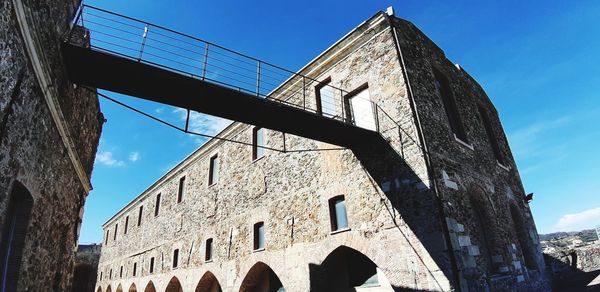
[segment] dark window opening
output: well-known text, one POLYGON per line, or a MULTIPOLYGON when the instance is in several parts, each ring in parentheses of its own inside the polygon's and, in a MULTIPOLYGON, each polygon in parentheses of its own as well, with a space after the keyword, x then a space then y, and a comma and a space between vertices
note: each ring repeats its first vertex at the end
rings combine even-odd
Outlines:
POLYGON ((213 185, 214 184, 218 181, 219 173, 219 162, 218 155, 215 155, 210 158, 209 173, 209 185, 213 185))
POLYGON ((110 269, 109 278, 110 279, 112 279, 112 269, 110 269))
POLYGON ((505 162, 499 146, 498 141, 492 127, 491 122, 488 115, 486 110, 482 106, 478 106, 479 112, 482 119, 487 136, 492 148, 495 159, 501 164, 505 166, 505 162))
POLYGON ((120 276, 118 277, 122 278, 123 276, 123 266, 121 266, 120 269, 120 276))
POLYGON ((363 289, 368 292, 370 288, 380 287, 380 276, 376 265, 365 255, 355 250, 345 246, 340 246, 327 256, 327 257, 320 266, 309 266, 311 282, 311 290, 322 291, 360 291, 363 289), (316 279, 323 279, 319 281, 316 279), (312 283, 314 279, 315 284, 312 283))
POLYGON ((137 226, 141 226, 143 213, 143 206, 140 206, 139 208, 138 219, 137 226))
POLYGON ((464 142, 468 142, 465 130, 461 120, 459 112, 453 95, 452 90, 447 79, 443 74, 436 70, 433 71, 435 78, 434 84, 441 98, 451 129, 458 139, 462 140, 464 142))
POLYGON ((100 280, 103 280, 103 272, 100 272, 100 280))
POLYGON ((154 216, 158 216, 159 214, 161 198, 161 194, 159 194, 161 193, 157 194, 156 199, 154 216))
POLYGON ((133 268, 132 274, 135 278, 137 271, 137 263, 134 263, 133 266, 133 268))
POLYGON ((2 236, 1 251, 1 256, 2 264, 0 265, 1 275, 1 281, 2 287, 8 291, 16 291, 25 242, 25 238, 27 234, 27 227, 30 219, 31 211, 33 204, 33 198, 27 189, 20 183, 15 181, 9 199, 2 236))
POLYGON ((109 244, 108 243, 108 241, 110 237, 110 230, 107 230, 106 233, 105 245, 109 244))
POLYGON ((255 127, 253 129, 253 139, 252 143, 253 147, 252 150, 252 159, 255 160, 264 156, 265 150, 264 148, 265 144, 265 131, 263 128, 255 127))
POLYGON ((124 234, 127 234, 128 228, 128 226, 129 216, 126 216, 125 224, 124 229, 124 234))
POLYGON ((346 206, 344 196, 338 196, 329 200, 329 208, 330 214, 331 230, 334 231, 346 229, 348 228, 348 224, 346 206))
POLYGON ((255 224, 254 225, 254 250, 260 250, 265 248, 265 231, 264 222, 259 222, 255 224))
POLYGON ((118 224, 115 224, 115 230, 113 236, 113 241, 116 241, 117 239, 118 228, 118 224))
POLYGON ((210 238, 206 240, 205 257, 205 261, 209 261, 212 260, 213 248, 213 240, 214 239, 210 238))
POLYGON ((154 257, 151 257, 150 262, 149 269, 149 273, 153 273, 154 271, 154 257))
POLYGON ((334 87, 330 86, 331 80, 330 76, 316 86, 315 87, 316 105, 316 109, 317 113, 328 117, 332 117, 336 116, 336 110, 334 94, 334 87))
POLYGON ((537 266, 535 262, 534 247, 527 228, 526 228, 524 220, 521 214, 521 210, 514 204, 510 204, 510 211, 516 233, 518 241, 518 243, 522 253, 526 267, 530 269, 535 269, 537 266))
POLYGON ((173 253, 173 268, 177 268, 178 266, 179 249, 175 249, 173 253))
POLYGON ((185 185, 185 181, 186 177, 184 176, 180 178, 179 182, 179 186, 177 199, 177 203, 180 203, 182 201, 185 185))

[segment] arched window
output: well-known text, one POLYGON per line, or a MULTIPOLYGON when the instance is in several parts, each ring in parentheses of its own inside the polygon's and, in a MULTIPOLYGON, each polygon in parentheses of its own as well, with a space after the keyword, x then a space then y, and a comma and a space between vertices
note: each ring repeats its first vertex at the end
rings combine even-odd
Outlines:
POLYGON ((510 205, 510 211, 518 241, 524 260, 525 264, 529 269, 533 269, 537 268, 535 263, 534 248, 528 231, 524 224, 520 209, 519 209, 514 203, 510 205))
POLYGON ((330 219, 331 227, 331 231, 335 231, 348 229, 348 223, 347 216, 345 199, 343 195, 341 195, 330 199, 329 202, 330 219))
POLYGON ((446 77, 439 71, 434 69, 433 71, 435 79, 434 82, 435 87, 442 100, 443 105, 451 128, 455 136, 462 141, 468 143, 468 141, 454 97, 449 83, 446 77))
POLYGON ((182 292, 183 290, 181 285, 180 282, 177 277, 173 277, 169 282, 169 283, 165 291, 166 292, 182 292))
POLYGON ((0 264, 2 291, 16 291, 16 287, 20 273, 20 269, 27 230, 33 204, 33 198, 27 189, 20 183, 15 181, 11 192, 9 198, 3 230, 1 248, 1 254, 2 266, 0 264))
POLYGON ((150 281, 146 286, 144 290, 144 292, 156 292, 156 289, 152 281, 150 281))
POLYGON ((129 289, 128 288, 128 292, 137 292, 137 288, 135 284, 136 283, 132 283, 129 289))

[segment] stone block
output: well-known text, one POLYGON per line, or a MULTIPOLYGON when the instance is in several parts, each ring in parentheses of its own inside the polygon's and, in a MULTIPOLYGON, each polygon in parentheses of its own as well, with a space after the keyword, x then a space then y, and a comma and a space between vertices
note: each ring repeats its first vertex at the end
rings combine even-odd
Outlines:
POLYGON ((471 241, 469 236, 458 236, 458 241, 460 246, 462 247, 469 246, 471 245, 471 241))
POLYGON ((480 251, 478 246, 476 245, 472 245, 467 247, 469 255, 473 256, 477 256, 480 255, 480 251))

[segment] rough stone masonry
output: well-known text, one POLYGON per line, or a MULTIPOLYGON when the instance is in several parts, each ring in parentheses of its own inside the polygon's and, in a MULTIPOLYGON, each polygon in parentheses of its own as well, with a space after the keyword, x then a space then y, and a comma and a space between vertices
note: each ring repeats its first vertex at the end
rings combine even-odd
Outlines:
MULTIPOLYGON (((319 108, 317 95, 326 83, 351 93, 335 97, 335 115, 350 111, 356 96, 366 97, 378 105, 380 111, 375 112, 381 133, 387 142, 354 149, 319 151, 266 151, 257 157, 256 147, 264 146, 292 150, 332 148, 323 143, 235 122, 218 135, 223 138, 236 138, 253 146, 210 140, 158 180, 103 225, 104 236, 96 291, 329 291, 399 291, 407 289, 429 291, 543 291, 549 288, 535 226, 518 172, 496 110, 484 91, 464 69, 448 61, 443 51, 412 24, 389 13, 379 11, 298 72, 315 80, 309 87, 309 108, 319 108)), ((289 82, 282 85, 282 91, 295 86, 289 82)), ((276 93, 269 98, 283 98, 276 93)), ((302 99, 286 101, 300 103, 302 99)))
POLYGON ((69 23, 81 1, 71 0, 47 1, 8 0, 0 2, 0 195, 1 257, 2 291, 70 291, 73 271, 73 264, 85 199, 90 189, 90 178, 103 121, 96 95, 75 87, 67 79, 62 64, 59 47, 63 34, 69 30, 69 23))

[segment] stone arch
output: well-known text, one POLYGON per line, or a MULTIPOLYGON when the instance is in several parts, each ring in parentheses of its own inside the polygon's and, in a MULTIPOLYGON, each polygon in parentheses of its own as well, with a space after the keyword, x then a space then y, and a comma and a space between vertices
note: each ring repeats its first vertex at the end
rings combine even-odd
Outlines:
POLYGON ((173 276, 175 277, 172 277, 167 286, 165 290, 165 292, 183 292, 183 289, 181 284, 177 277, 173 276))
POLYGON ((198 283, 195 289, 195 292, 222 292, 222 290, 219 282, 213 273, 207 270, 198 283))
POLYGON ((144 292, 156 292, 156 289, 154 283, 151 281, 149 281, 149 282, 146 286, 144 290, 144 292))
POLYGON ((111 286, 109 285, 108 285, 105 292, 112 292, 111 286))
POLYGON ((251 267, 244 278, 240 287, 240 292, 284 292, 285 290, 282 283, 279 278, 271 268, 266 264, 262 262, 258 262, 251 267))
POLYGON ((472 241, 475 241, 478 245, 481 256, 476 259, 480 265, 488 267, 488 270, 494 273, 498 272, 500 267, 504 265, 503 255, 504 253, 502 245, 505 240, 501 238, 501 233, 498 227, 498 223, 496 217, 496 213, 489 196, 483 188, 477 185, 472 185, 468 190, 468 195, 470 206, 472 223, 471 223, 469 235, 472 241))
POLYGON ((7 291, 16 291, 20 272, 21 264, 23 260, 23 250, 25 247, 25 239, 27 232, 30 217, 33 204, 33 197, 27 188, 18 181, 14 181, 12 188, 9 194, 2 233, 2 241, 0 245, 0 260, 3 264, 0 267, 0 284, 7 291))
POLYGON ((117 287, 116 292, 123 292, 123 289, 121 284, 120 283, 117 287))
POLYGON ((518 243, 522 253, 526 267, 530 269, 535 269, 536 267, 535 254, 533 245, 528 230, 525 225, 521 210, 516 204, 517 203, 512 202, 509 207, 511 216, 514 226, 515 231, 517 236, 518 243))
POLYGON ((98 292, 102 292, 102 290, 101 286, 98 286, 97 290, 95 291, 98 292))
POLYGON ((393 291, 387 279, 373 261, 368 257, 362 253, 348 246, 342 245, 333 250, 324 260, 320 265, 309 265, 311 291, 355 291, 361 288, 373 288, 377 287, 377 291, 393 291))
POLYGON ((137 288, 135 284, 136 283, 132 283, 129 288, 128 291, 129 292, 137 292, 137 288))
POLYGON ((94 283, 93 278, 95 278, 95 273, 93 268, 90 264, 86 263, 78 263, 74 265, 73 280, 72 287, 72 291, 89 291, 91 283, 94 283))

